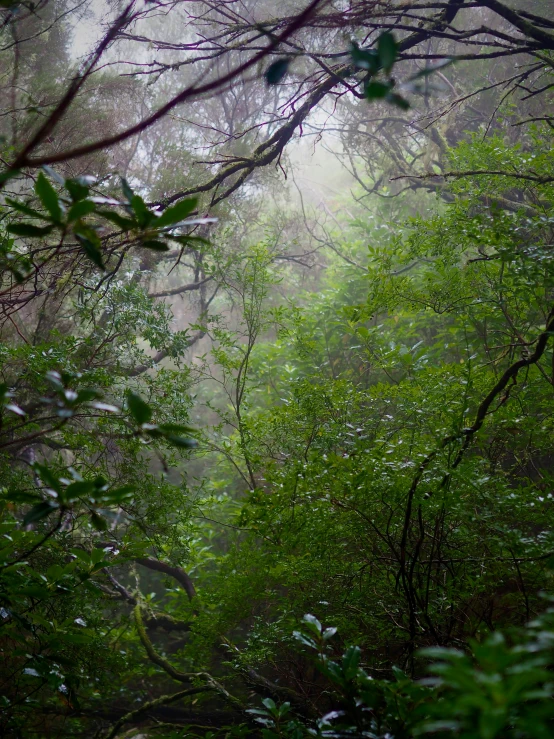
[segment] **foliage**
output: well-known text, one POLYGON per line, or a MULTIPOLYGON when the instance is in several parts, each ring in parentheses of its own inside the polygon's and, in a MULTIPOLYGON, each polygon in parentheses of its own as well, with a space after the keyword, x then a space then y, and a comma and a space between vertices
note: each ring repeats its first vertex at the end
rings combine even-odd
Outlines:
POLYGON ((464 15, 460 3, 418 4, 312 3, 277 11, 265 3, 160 5, 106 7, 107 31, 73 71, 72 21, 94 8, 53 0, 45 5, 10 4, 3 9, 3 75, 7 91, 0 118, 3 172, 0 176, 0 530, 0 732, 4 736, 333 738, 546 737, 552 734, 552 697, 553 433, 554 330, 552 117, 536 101, 549 101, 553 38, 538 3, 518 11, 492 0, 464 15), (295 190, 278 174, 289 166, 284 148, 303 133, 324 140, 326 196, 295 190), (342 162, 351 175, 335 183, 330 156, 342 162), (141 49, 137 57, 119 57, 126 46, 141 49))
POLYGON ((551 734, 554 715, 552 704, 552 610, 549 611, 523 629, 511 634, 511 645, 501 632, 496 632, 481 641, 471 643, 471 653, 437 647, 424 650, 420 657, 430 659, 427 669, 431 677, 412 682, 400 669, 394 668, 394 681, 373 679, 361 665, 362 654, 358 646, 348 647, 340 659, 334 659, 329 642, 337 632, 335 628, 322 629, 321 623, 312 615, 304 615, 302 631, 295 632, 296 638, 306 647, 316 653, 315 665, 327 682, 326 692, 333 708, 310 725, 293 713, 289 702, 278 706, 271 698, 263 701, 264 708, 250 711, 265 728, 262 732, 265 739, 280 737, 366 737, 370 738, 428 736, 446 737, 450 736, 494 738, 507 736, 546 737, 551 734))

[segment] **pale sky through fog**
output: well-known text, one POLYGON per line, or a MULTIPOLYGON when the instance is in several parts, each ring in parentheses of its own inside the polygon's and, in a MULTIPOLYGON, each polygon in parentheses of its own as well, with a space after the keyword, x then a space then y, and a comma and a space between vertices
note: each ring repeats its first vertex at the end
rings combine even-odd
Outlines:
POLYGON ((76 60, 80 59, 91 51, 100 40, 105 32, 105 26, 103 22, 113 17, 114 13, 110 8, 106 0, 91 0, 87 5, 87 16, 73 24, 73 38, 70 53, 76 60))

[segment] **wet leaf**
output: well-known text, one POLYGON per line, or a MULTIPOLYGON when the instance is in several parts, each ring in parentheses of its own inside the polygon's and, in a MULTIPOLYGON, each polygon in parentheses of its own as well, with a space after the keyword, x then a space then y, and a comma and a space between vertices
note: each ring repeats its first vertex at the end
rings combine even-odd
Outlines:
POLYGON ((131 203, 134 193, 132 189, 129 185, 127 179, 122 177, 121 180, 121 185, 123 193, 128 202, 131 203))
POLYGON ((86 255, 97 267, 103 271, 106 269, 103 261, 101 252, 97 245, 87 237, 80 234, 75 234, 80 243, 86 255))
POLYGON ((7 231, 17 236, 36 238, 40 238, 46 236, 51 233, 54 227, 50 226, 40 227, 25 223, 20 223, 18 224, 11 224, 7 227, 7 231))
POLYGON ((198 202, 198 198, 189 198, 181 201, 165 209, 158 219, 155 222, 156 228, 166 227, 177 223, 187 218, 195 209, 198 202))
POLYGON ((381 66, 387 74, 390 73, 398 55, 398 46, 394 37, 393 34, 387 31, 380 35, 377 42, 377 50, 381 66))
POLYGON ((266 71, 264 76, 268 85, 275 85, 281 82, 287 73, 290 65, 291 60, 290 57, 283 57, 278 59, 271 64, 266 71))
POLYGON ((130 413, 137 424, 140 425, 150 422, 152 415, 152 410, 144 400, 138 395, 128 390, 127 397, 127 405, 130 413))
POLYGON ((99 531, 103 531, 107 530, 108 526, 107 520, 94 511, 92 511, 90 515, 90 522, 93 528, 99 531))
POLYGON ((139 195, 133 195, 131 202, 131 206, 136 216, 138 224, 142 227, 146 227, 153 219, 156 216, 149 210, 144 201, 139 195))
POLYGON ((389 84, 384 83, 380 82, 373 81, 366 85, 364 92, 365 96, 368 100, 380 99, 385 98, 390 91, 391 88, 389 84))
POLYGON ((39 219, 44 220, 44 214, 32 208, 26 204, 8 197, 6 197, 6 203, 8 204, 16 210, 26 215, 39 219))
POLYGON ((95 204, 89 200, 80 200, 71 207, 68 213, 68 221, 71 222, 78 220, 94 212, 96 208, 95 204))
POLYGON ((75 203, 82 200, 88 196, 89 192, 89 187, 84 184, 77 178, 73 179, 67 179, 65 182, 65 187, 72 199, 75 203))
POLYGON ((61 222, 62 218, 62 211, 57 193, 43 173, 39 172, 35 186, 35 191, 41 202, 50 215, 53 221, 57 223, 61 222))
POLYGON ((25 516, 23 520, 23 525, 27 525, 41 520, 49 515, 58 508, 57 504, 51 501, 42 501, 42 502, 34 506, 25 516))
POLYGON ((103 210, 98 210, 97 214, 112 222, 124 231, 128 231, 137 228, 138 224, 133 220, 129 218, 122 216, 118 213, 113 211, 103 210))

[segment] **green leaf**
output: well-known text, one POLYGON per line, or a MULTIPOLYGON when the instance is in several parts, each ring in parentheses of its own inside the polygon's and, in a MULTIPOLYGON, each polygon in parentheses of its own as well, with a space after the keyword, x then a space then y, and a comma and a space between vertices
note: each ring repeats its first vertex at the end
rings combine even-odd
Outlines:
POLYGON ((49 370, 51 371, 46 372, 45 377, 55 388, 57 390, 63 390, 64 386, 62 380, 62 378, 59 372, 53 370, 49 370))
POLYGON ((101 500, 108 503, 116 504, 122 501, 130 498, 135 491, 135 486, 131 485, 126 485, 119 488, 111 489, 102 495, 101 500))
POLYGON ((85 632, 86 633, 67 633, 63 635, 63 642, 69 644, 74 645, 78 645, 90 643, 92 639, 91 635, 85 632))
POLYGON ((198 198, 189 198, 181 201, 174 205, 167 208, 155 222, 155 227, 160 228, 172 225, 187 218, 195 209, 198 202, 198 198))
POLYGON ((296 640, 309 647, 313 649, 317 648, 316 642, 311 638, 303 633, 299 631, 293 631, 293 636, 296 640))
POLYGON ((83 248, 83 250, 89 259, 100 269, 105 271, 105 265, 104 265, 101 252, 97 245, 87 237, 77 233, 76 236, 83 248))
POLYGON ((264 75, 268 85, 275 85, 281 82, 287 73, 290 65, 291 59, 290 57, 283 57, 276 60, 269 66, 264 75))
POLYGON ((320 622, 316 617, 311 614, 305 614, 302 620, 311 630, 319 634, 320 634, 322 630, 322 626, 320 622))
POLYGON ((34 218, 45 220, 44 214, 36 210, 25 204, 8 197, 6 197, 6 203, 8 204, 19 212, 34 218))
POLYGON ((35 191, 41 202, 50 215, 53 221, 57 223, 61 222, 62 218, 62 211, 57 193, 43 173, 39 172, 35 186, 35 191))
POLYGON ((134 198, 134 193, 132 189, 129 185, 127 179, 122 177, 121 180, 121 184, 123 193, 128 202, 131 203, 133 196, 134 198))
POLYGON ((23 521, 24 526, 38 521, 46 517, 51 513, 58 508, 57 504, 51 501, 43 501, 35 506, 25 515, 23 521))
POLYGON ((377 43, 377 50, 380 63, 385 72, 389 74, 398 56, 398 46, 394 37, 391 32, 386 31, 379 36, 377 43))
POLYGON ((65 490, 63 494, 64 499, 69 502, 73 501, 82 496, 87 496, 95 491, 95 486, 93 482, 89 481, 79 481, 70 484, 65 490))
POLYGON ((179 434, 186 433, 194 433, 194 429, 191 427, 183 424, 169 423, 162 423, 156 427, 163 433, 175 433, 179 434))
POLYGON ((357 43, 352 43, 350 51, 352 61, 357 68, 367 70, 372 75, 376 74, 379 70, 380 66, 380 60, 378 54, 375 50, 365 49, 360 48, 357 43))
POLYGON ((357 646, 350 646, 343 655, 342 666, 344 675, 347 680, 353 679, 356 677, 361 657, 361 649, 357 646))
POLYGON ((50 488, 58 493, 60 493, 62 489, 62 486, 59 479, 52 472, 47 466, 39 463, 35 463, 34 468, 36 472, 44 484, 50 488))
POLYGON ((25 586, 19 590, 19 595, 27 595, 34 598, 43 599, 50 597, 50 590, 44 586, 36 585, 29 585, 25 586))
POLYGON ((13 178, 17 176, 21 173, 21 170, 17 169, 15 170, 4 170, 6 171, 0 173, 0 184, 2 184, 13 178))
POLYGON ((390 85, 385 83, 373 81, 366 85, 364 92, 365 96, 368 100, 378 99, 382 99, 386 97, 390 91, 391 88, 390 85))
POLYGON ((108 485, 107 481, 103 476, 99 475, 94 481, 95 488, 99 490, 103 490, 107 489, 108 485))
POLYGON ((48 165, 42 165, 42 169, 52 180, 56 181, 59 185, 64 186, 65 184, 65 180, 55 169, 48 165))
POLYGON ((23 674, 35 677, 41 677, 37 670, 33 668, 26 668, 23 670, 23 674))
POLYGON ((11 224, 7 227, 7 231, 17 236, 36 238, 40 238, 46 236, 52 232, 55 226, 38 227, 31 224, 23 223, 11 224))
POLYGON ((78 548, 74 548, 70 550, 72 554, 74 554, 77 558, 83 562, 88 565, 90 564, 91 560, 90 554, 86 551, 78 548))
POLYGON ((105 210, 98 210, 97 214, 112 222, 124 231, 128 231, 137 228, 138 224, 133 220, 129 218, 122 216, 116 212, 105 210))
POLYGON ((92 388, 83 388, 77 392, 77 397, 75 403, 89 402, 98 398, 102 396, 96 389, 92 388))
POLYGON ((271 712, 275 712, 277 707, 273 699, 272 699, 268 697, 262 700, 262 704, 271 712))
POLYGON ((77 179, 67 179, 65 182, 65 188, 69 193, 72 199, 75 203, 84 199, 88 196, 89 192, 89 188, 77 179))
POLYGON ((106 520, 96 512, 92 511, 90 514, 90 522, 93 528, 99 531, 104 531, 108 529, 108 524, 106 520))
POLYGON ((344 671, 336 662, 332 661, 325 661, 320 668, 324 674, 325 674, 334 682, 338 685, 344 687, 346 682, 348 682, 348 678, 345 678, 344 671))
POLYGON ((144 201, 139 195, 133 195, 131 202, 131 206, 136 216, 138 222, 141 227, 146 227, 153 219, 156 216, 149 210, 144 201))
POLYGON ((16 503, 25 504, 37 503, 35 502, 40 499, 37 493, 33 493, 21 490, 12 490, 14 491, 9 491, 3 496, 5 500, 16 503))
POLYGON ((172 434, 164 434, 164 438, 171 444, 179 448, 188 448, 186 449, 194 448, 198 446, 198 442, 193 439, 179 436, 172 434))
POLYGON ((73 205, 70 209, 67 218, 68 222, 72 222, 80 219, 94 212, 96 208, 95 204, 88 200, 80 200, 73 205))
POLYGON ((127 403, 130 413, 137 424, 141 425, 147 423, 149 423, 152 417, 152 411, 148 404, 144 402, 140 396, 128 390, 127 395, 127 403))
POLYGON ((26 414, 24 410, 22 409, 17 405, 13 403, 9 403, 5 405, 5 409, 14 413, 19 416, 24 417, 26 414))
POLYGON ((114 405, 110 404, 100 401, 92 403, 92 407, 102 410, 113 413, 120 413, 120 408, 114 405))

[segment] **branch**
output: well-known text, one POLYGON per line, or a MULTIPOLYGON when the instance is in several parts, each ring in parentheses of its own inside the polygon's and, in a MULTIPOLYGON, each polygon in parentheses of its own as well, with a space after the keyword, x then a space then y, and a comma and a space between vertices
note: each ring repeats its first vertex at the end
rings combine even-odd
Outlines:
MULTIPOLYGON (((186 88, 151 115, 140 122, 119 133, 89 144, 84 145, 68 151, 28 159, 27 155, 36 144, 26 146, 23 151, 16 159, 11 169, 20 169, 25 166, 35 168, 48 164, 63 162, 92 153, 110 147, 146 130, 169 113, 173 109, 188 100, 209 93, 214 93, 265 58, 277 47, 297 30, 302 27, 316 9, 324 0, 314 0, 297 16, 296 16, 280 35, 273 36, 269 44, 245 62, 236 67, 217 79, 202 85, 194 83, 186 88)), ((62 102, 65 110, 74 97, 69 90, 62 102), (65 100, 69 95, 69 102, 65 105, 65 100)), ((56 115, 54 125, 59 121, 60 115, 56 115)))
POLYGON ((131 604, 131 605, 136 606, 138 602, 131 592, 126 589, 107 569, 108 568, 103 568, 103 572, 107 577, 111 584, 117 592, 121 598, 125 600, 131 604))
POLYGON ((166 297, 181 294, 185 292, 194 290, 198 289, 203 285, 208 282, 214 279, 213 275, 207 277, 199 282, 191 283, 184 285, 180 287, 159 292, 151 293, 147 294, 149 298, 153 298, 166 297))
MULTIPOLYGON (((191 627, 190 623, 176 619, 168 614, 156 611, 150 616, 144 620, 146 628, 161 628, 168 632, 174 631, 189 632, 191 627)), ((104 590, 112 597, 118 597, 126 601, 132 606, 136 606, 138 602, 134 595, 128 590, 104 567, 103 572, 109 580, 116 593, 114 593, 107 588, 104 590)))
MULTIPOLYGON (((463 430, 467 441, 481 428, 492 404, 496 398, 507 386, 510 381, 516 379, 519 372, 522 368, 530 366, 537 363, 541 358, 545 351, 548 343, 548 339, 554 334, 554 308, 552 308, 546 322, 545 329, 538 337, 535 350, 529 357, 523 358, 511 365, 504 373, 480 405, 476 414, 475 420, 472 426, 463 430)), ((458 454, 462 453, 466 449, 463 447, 458 454)), ((457 458, 453 466, 455 466, 459 463, 457 458)), ((467 447, 467 443, 463 446, 467 447)))
MULTIPOLYGON (((523 34, 540 42, 546 49, 554 49, 554 36, 551 34, 539 28, 523 18, 519 13, 505 5, 498 0, 481 0, 482 5, 489 8, 509 22, 523 34)), ((547 25, 548 21, 545 19, 541 19, 547 25)), ((534 16, 534 20, 538 20, 538 16, 534 16)))
MULTIPOLYGON (((154 366, 158 364, 170 354, 169 350, 165 349, 158 352, 151 359, 149 364, 143 364, 131 369, 126 370, 127 377, 136 377, 150 369, 154 366)), ((189 348, 202 338, 205 336, 205 331, 200 331, 187 341, 186 348, 189 348)))
MULTIPOLYGON (((444 437, 437 447, 426 456, 419 465, 408 492, 400 545, 400 568, 398 577, 402 580, 403 588, 409 603, 410 631, 412 641, 415 634, 416 614, 416 605, 414 588, 411 580, 418 554, 417 547, 412 559, 410 574, 407 568, 407 547, 411 521, 413 505, 416 492, 424 473, 440 452, 453 442, 459 440, 461 436, 465 437, 463 443, 459 449, 450 469, 455 469, 459 465, 475 434, 481 429, 493 403, 511 381, 515 381, 520 370, 537 363, 546 349, 550 336, 554 335, 554 309, 553 307, 546 321, 545 330, 537 337, 535 351, 529 357, 523 358, 512 364, 503 374, 478 407, 474 422, 471 426, 459 432, 444 437)), ((444 487, 452 474, 449 470, 443 477, 440 487, 444 487)), ((509 396, 506 392, 505 400, 509 396)))
POLYGON ((106 50, 121 29, 131 19, 131 11, 135 0, 131 1, 125 8, 98 46, 82 73, 73 78, 65 94, 54 110, 32 138, 18 155, 9 170, 17 170, 28 165, 28 154, 48 138, 72 103, 87 79, 106 50))
POLYGON ((36 551, 61 528, 64 512, 65 514, 65 509, 61 508, 59 514, 58 519, 55 525, 40 539, 28 550, 23 553, 15 559, 0 566, 0 571, 4 570, 15 565, 31 556, 36 551))
POLYGON ((139 558, 135 560, 138 564, 155 571, 161 572, 175 579, 185 590, 189 599, 192 600, 196 595, 196 591, 191 578, 182 568, 170 565, 148 556, 147 558, 139 558))
POLYGON ((194 679, 203 678, 207 681, 210 687, 221 695, 233 705, 238 710, 243 711, 244 707, 241 701, 233 696, 217 681, 208 672, 188 673, 183 673, 175 669, 167 660, 157 653, 147 635, 142 618, 141 607, 138 603, 134 610, 135 620, 137 632, 150 660, 159 666, 169 675, 174 679, 183 682, 188 682, 194 679))
POLYGON ((183 698, 201 693, 215 690, 214 686, 208 685, 185 689, 171 695, 163 695, 160 697, 144 704, 139 708, 129 712, 119 719, 104 736, 104 739, 114 739, 122 726, 126 723, 132 720, 143 713, 161 705, 166 705, 177 701, 183 698))
POLYGON ((485 175, 510 177, 510 178, 527 180, 541 184, 548 184, 554 181, 554 176, 545 176, 512 172, 501 170, 465 170, 461 171, 453 171, 442 173, 429 173, 421 175, 399 175, 391 178, 391 180, 408 179, 427 179, 436 177, 438 178, 461 177, 485 175))
POLYGON ((136 627, 139 638, 144 647, 150 661, 162 668, 170 677, 179 682, 189 682, 194 678, 198 676, 198 673, 185 673, 178 670, 156 651, 146 632, 142 617, 142 607, 138 602, 134 609, 134 614, 136 627))
MULTIPOLYGON (((242 158, 221 171, 202 185, 193 187, 175 194, 168 198, 153 204, 165 207, 180 199, 204 192, 208 192, 216 188, 233 175, 240 173, 239 179, 223 193, 212 200, 212 205, 217 204, 243 183, 248 176, 256 169, 269 164, 278 159, 286 145, 310 113, 321 101, 342 79, 355 71, 351 65, 346 64, 333 71, 333 75, 323 80, 307 97, 304 102, 285 124, 272 135, 269 139, 258 146, 249 158, 242 158)), ((413 33, 399 43, 399 50, 403 52, 415 46, 430 36, 431 31, 426 30, 413 33)), ((452 1, 438 19, 435 25, 439 26, 446 22, 451 23, 461 6, 452 1)))

